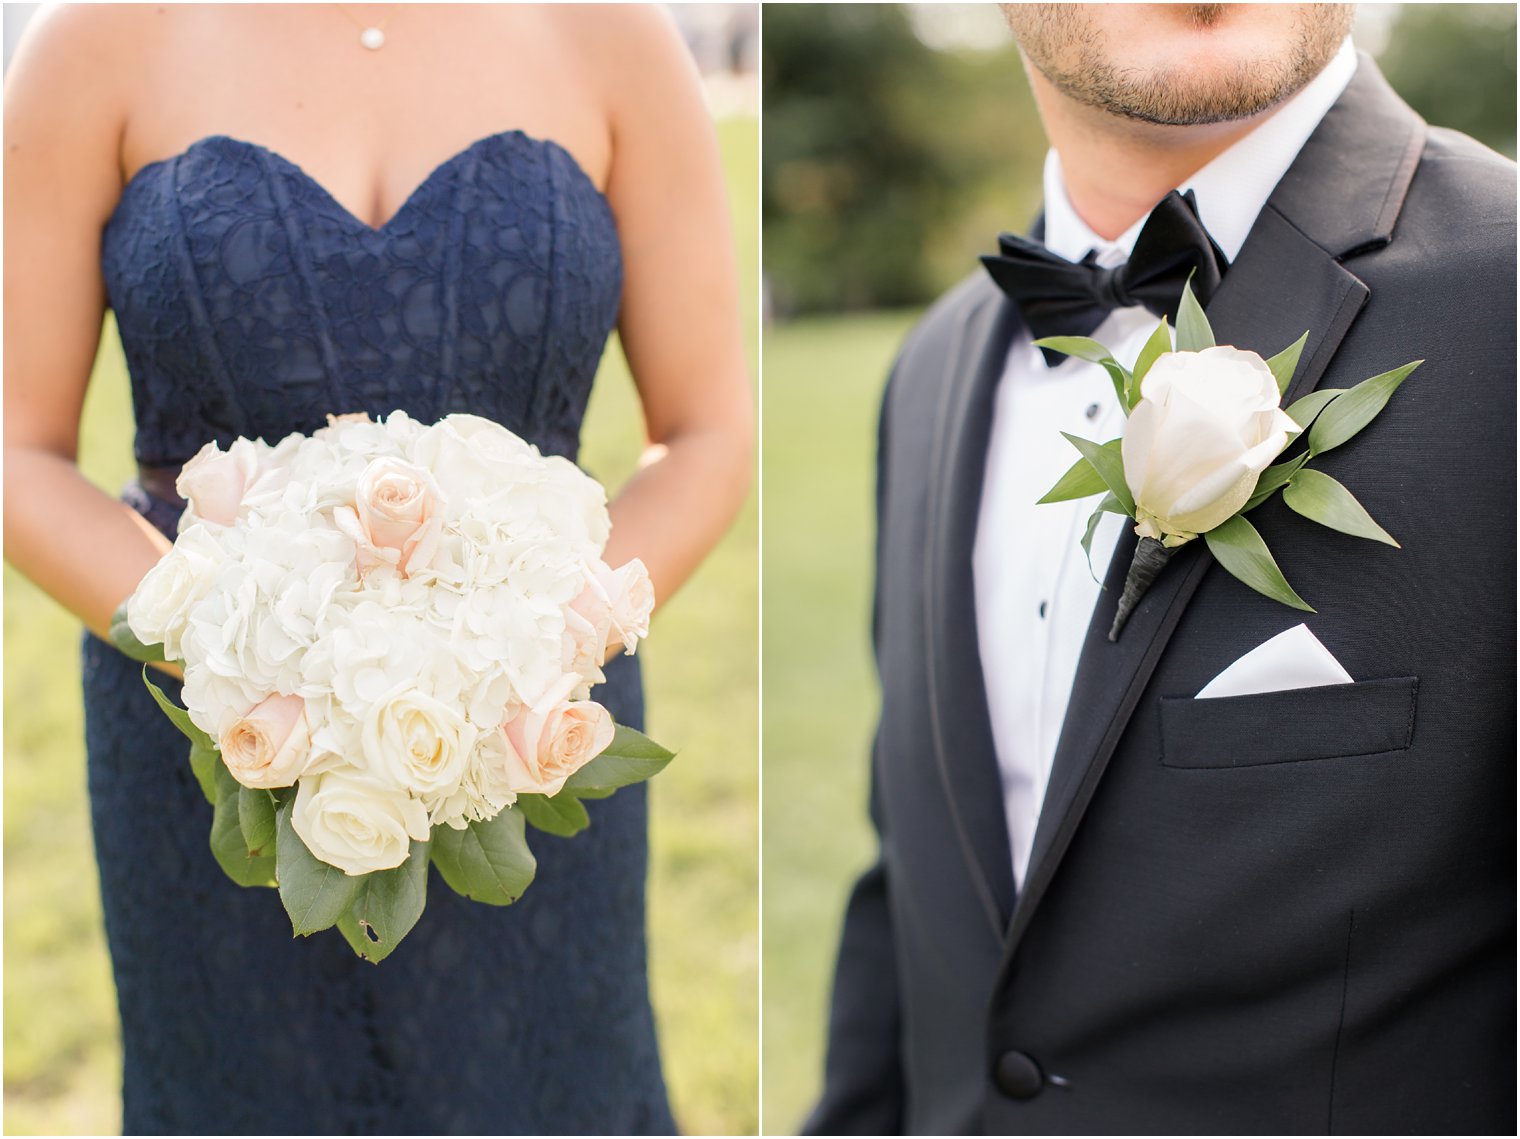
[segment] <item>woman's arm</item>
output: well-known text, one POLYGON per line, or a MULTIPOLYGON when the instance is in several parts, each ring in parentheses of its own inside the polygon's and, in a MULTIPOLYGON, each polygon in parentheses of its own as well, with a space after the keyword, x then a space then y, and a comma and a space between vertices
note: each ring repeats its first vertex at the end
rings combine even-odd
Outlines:
POLYGON ((119 196, 122 182, 118 148, 126 103, 118 75, 120 58, 130 52, 130 16, 103 6, 63 6, 40 13, 21 42, 5 82, 4 243, 4 549, 6 559, 103 637, 113 612, 169 545, 141 516, 88 482, 75 466, 81 408, 101 332, 106 297, 100 269, 100 233, 119 196))
POLYGON ((642 403, 649 445, 636 472, 612 501, 613 531, 605 560, 614 566, 636 555, 648 566, 659 602, 669 598, 716 544, 744 502, 751 480, 754 423, 727 203, 716 136, 697 72, 672 22, 656 8, 591 6, 579 20, 603 76, 613 155, 606 191, 616 217, 624 261, 624 287, 619 333, 642 403))

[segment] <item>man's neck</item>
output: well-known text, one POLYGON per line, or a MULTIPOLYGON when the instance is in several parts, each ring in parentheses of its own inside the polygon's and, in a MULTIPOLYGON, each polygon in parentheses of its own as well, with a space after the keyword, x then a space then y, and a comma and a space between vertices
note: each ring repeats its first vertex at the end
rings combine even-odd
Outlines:
POLYGON ((1147 213, 1169 192, 1272 115, 1276 106, 1250 118, 1221 123, 1192 126, 1165 126, 1126 119, 1076 101, 1056 90, 1037 70, 1029 68, 1029 78, 1050 144, 1059 154, 1067 194, 1077 215, 1099 236, 1114 241, 1147 213))

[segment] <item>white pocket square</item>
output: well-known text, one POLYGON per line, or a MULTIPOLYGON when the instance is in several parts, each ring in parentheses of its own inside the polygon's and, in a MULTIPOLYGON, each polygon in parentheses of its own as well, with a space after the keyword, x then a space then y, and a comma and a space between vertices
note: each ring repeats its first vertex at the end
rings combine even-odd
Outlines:
POLYGON ((1304 624, 1299 624, 1273 637, 1241 657, 1217 675, 1197 693, 1197 699, 1246 695, 1318 686, 1352 683, 1353 679, 1325 647, 1304 624))

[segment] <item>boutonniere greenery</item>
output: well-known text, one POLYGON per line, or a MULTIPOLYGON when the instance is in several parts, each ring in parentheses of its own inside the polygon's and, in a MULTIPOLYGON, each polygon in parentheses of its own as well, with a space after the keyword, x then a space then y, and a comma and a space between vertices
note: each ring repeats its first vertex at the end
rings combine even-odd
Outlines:
POLYGON ((1293 608, 1314 612, 1289 584, 1247 514, 1280 490, 1290 509, 1331 529, 1398 547, 1398 542, 1373 520, 1347 487, 1309 464, 1356 435, 1381 412, 1396 389, 1422 361, 1416 360, 1345 389, 1317 389, 1283 409, 1281 405, 1309 332, 1271 358, 1217 343, 1201 307, 1185 284, 1177 316, 1176 343, 1165 317, 1141 350, 1132 369, 1123 367, 1101 343, 1083 336, 1037 339, 1036 345, 1095 363, 1107 370, 1127 419, 1122 437, 1102 443, 1063 433, 1081 456, 1039 502, 1059 502, 1103 493, 1081 541, 1090 562, 1093 533, 1105 511, 1133 518, 1139 539, 1109 635, 1114 642, 1141 597, 1177 548, 1201 536, 1219 565, 1252 589, 1293 608), (1305 445, 1293 458, 1279 458, 1300 441, 1305 445))

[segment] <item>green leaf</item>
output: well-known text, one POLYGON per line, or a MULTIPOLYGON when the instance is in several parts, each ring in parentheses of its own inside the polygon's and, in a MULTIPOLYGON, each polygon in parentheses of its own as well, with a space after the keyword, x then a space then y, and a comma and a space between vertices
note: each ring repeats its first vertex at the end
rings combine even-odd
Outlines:
POLYGON ((147 646, 139 640, 130 628, 127 616, 129 599, 118 606, 112 616, 109 628, 109 640, 118 650, 131 659, 141 662, 160 662, 166 659, 162 643, 147 646))
POLYGON ((449 886, 462 896, 492 905, 508 905, 520 898, 536 873, 536 861, 526 841, 524 814, 510 807, 487 822, 471 822, 461 831, 446 825, 434 827, 430 856, 449 886))
POLYGON ((1081 540, 1081 546, 1086 556, 1090 574, 1095 581, 1102 582, 1092 566, 1091 555, 1091 544, 1098 524, 1104 513, 1124 514, 1124 507, 1113 494, 1109 493, 1102 499, 1089 517, 1084 534, 1081 540))
POLYGON ((1033 342, 1038 347, 1047 348, 1103 366, 1109 375, 1122 406, 1129 407, 1126 393, 1131 384, 1131 374, 1115 359, 1110 351, 1098 342, 1086 337, 1047 337, 1033 342))
POLYGON ((1111 445, 1121 441, 1117 440, 1103 445, 1063 432, 1063 436, 1073 444, 1096 470, 1109 490, 1118 500, 1128 515, 1133 517, 1135 509, 1133 497, 1124 476, 1121 448, 1111 445))
POLYGON ((218 747, 200 742, 192 743, 188 758, 192 771, 208 802, 216 805, 216 781, 218 771, 225 768, 218 747))
POLYGON ((238 799, 238 813, 240 828, 248 851, 252 856, 268 853, 274 843, 276 835, 275 801, 269 790, 241 786, 238 799))
POLYGON ((1399 548, 1399 543, 1374 521, 1349 490, 1336 480, 1318 470, 1306 469, 1294 477, 1291 484, 1284 492, 1284 502, 1297 513, 1330 528, 1350 535, 1378 541, 1399 548))
POLYGON ((1141 385, 1145 376, 1158 358, 1173 349, 1170 330, 1167 320, 1164 316, 1159 324, 1140 351, 1132 373, 1132 383, 1124 406, 1130 410, 1139 401, 1141 385))
POLYGON ((636 730, 618 724, 613 742, 594 759, 574 773, 564 785, 564 790, 578 794, 583 790, 615 789, 645 780, 660 772, 675 755, 636 730))
POLYGON ((359 886, 347 910, 337 921, 338 928, 358 956, 376 964, 390 954, 417 922, 425 908, 429 846, 427 841, 413 840, 406 860, 397 868, 369 873, 358 877, 359 886))
POLYGON ((269 855, 257 856, 251 854, 243 836, 239 818, 240 786, 224 764, 217 764, 216 793, 210 837, 211 850, 225 873, 240 886, 275 886, 275 859, 269 855))
MULTIPOLYGON (((1043 497, 1038 500, 1037 505, 1083 498, 1105 491, 1107 487, 1102 477, 1087 459, 1079 457, 1073 465, 1043 497)), ((1104 446, 1117 446, 1121 441, 1115 440, 1104 446)))
POLYGON ((1045 348, 1094 363, 1101 364, 1115 359, 1110 350, 1097 341, 1087 337, 1069 336, 1045 337, 1034 341, 1036 347, 1045 348))
POLYGON ((1289 481, 1296 472, 1307 462, 1309 455, 1304 453, 1291 460, 1270 466, 1262 472, 1252 496, 1242 509, 1241 514, 1254 509, 1289 481))
POLYGON ((1395 390, 1424 360, 1417 360, 1361 382, 1336 399, 1322 412, 1309 433, 1309 449, 1311 454, 1321 454, 1348 441, 1358 433, 1380 413, 1395 390))
POLYGON ((1243 515, 1238 514, 1203 535, 1210 551, 1223 568, 1245 584, 1271 599, 1300 610, 1315 612, 1288 584, 1255 527, 1243 515))
POLYGON ((1216 346, 1215 338, 1208 321, 1190 288, 1190 283, 1185 283, 1177 315, 1177 351, 1197 352, 1216 346))
POLYGON ((560 837, 570 837, 590 826, 590 818, 583 804, 573 795, 561 793, 551 797, 535 794, 519 794, 513 809, 522 811, 525 821, 538 829, 560 837))
POLYGON ((155 701, 170 720, 191 742, 189 758, 193 773, 208 802, 214 806, 217 800, 216 783, 216 769, 222 766, 216 741, 192 722, 187 712, 173 703, 149 677, 146 665, 143 670, 143 680, 155 701))
POLYGON ((276 849, 280 898, 291 921, 294 936, 304 936, 333 926, 348 909, 362 883, 362 876, 353 876, 316 858, 295 831, 291 821, 294 798, 280 805, 276 818, 276 849))
POLYGON ((1268 366, 1276 380, 1280 395, 1285 394, 1290 383, 1309 334, 1307 330, 1297 341, 1267 361, 1268 366))
POLYGON ((1348 389, 1317 389, 1304 396, 1285 409, 1286 414, 1298 424, 1301 430, 1290 434, 1290 439, 1309 429, 1323 409, 1348 389))

